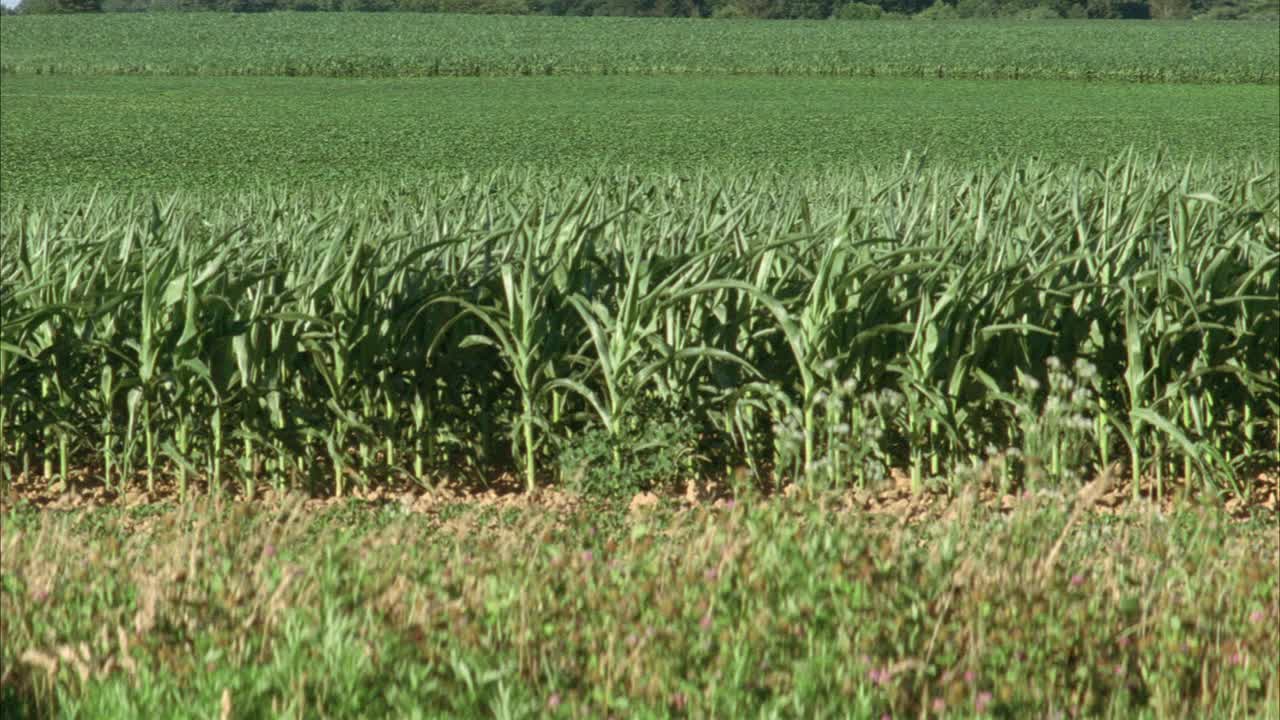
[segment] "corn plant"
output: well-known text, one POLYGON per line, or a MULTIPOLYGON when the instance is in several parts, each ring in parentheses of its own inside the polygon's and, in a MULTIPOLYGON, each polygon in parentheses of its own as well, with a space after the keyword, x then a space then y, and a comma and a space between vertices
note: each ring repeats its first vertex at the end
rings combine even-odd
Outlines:
POLYGON ((1161 494, 1174 479, 1215 492, 1247 493, 1255 473, 1279 466, 1280 224, 1274 164, 1181 166, 1132 154, 1100 167, 1021 162, 964 172, 911 159, 897 168, 822 175, 603 175, 581 179, 524 170, 342 192, 298 190, 163 198, 72 194, 0 209, 0 472, 55 481, 84 472, 117 486, 167 479, 216 492, 230 482, 252 495, 263 484, 345 493, 350 485, 456 476, 518 474, 528 489, 554 480, 552 461, 579 439, 615 443, 615 462, 643 443, 631 429, 655 426, 654 412, 696 441, 701 473, 745 464, 777 479, 869 484, 891 467, 910 471, 917 486, 1005 449, 1038 456, 1011 471, 1010 482, 1073 482, 1116 461, 1126 463, 1135 493, 1150 480, 1161 494))

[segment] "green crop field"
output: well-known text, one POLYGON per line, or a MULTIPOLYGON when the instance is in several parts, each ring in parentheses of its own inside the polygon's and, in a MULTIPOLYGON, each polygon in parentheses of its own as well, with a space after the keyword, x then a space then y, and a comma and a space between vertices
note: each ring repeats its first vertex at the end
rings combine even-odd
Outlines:
MULTIPOLYGON (((909 467, 913 478, 949 477, 993 451, 1037 445, 1052 451, 1046 472, 1058 483, 1071 473, 1128 459, 1134 483, 1145 473, 1232 484, 1261 463, 1275 463, 1280 354, 1280 261, 1274 168, 1254 166, 1244 180, 1231 172, 1163 170, 1134 158, 1093 169, 1066 170, 1037 163, 1000 165, 975 173, 921 169, 856 172, 815 181, 615 176, 551 183, 533 174, 302 196, 288 192, 248 194, 225 204, 185 198, 134 201, 108 194, 74 207, 62 199, 6 208, 5 381, 0 417, 9 425, 9 471, 64 476, 71 467, 94 466, 111 485, 144 468, 152 485, 161 464, 220 483, 232 477, 251 488, 259 467, 277 488, 304 483, 343 490, 344 484, 471 466, 519 470, 529 488, 552 477, 542 458, 570 459, 586 437, 600 437, 620 464, 637 432, 675 420, 687 461, 670 472, 701 473, 740 463, 788 475, 829 473, 837 483, 879 481, 890 467, 909 467)), ((558 482, 574 482, 577 466, 565 466, 558 482)))
POLYGON ((420 15, 155 13, 0 19, 0 712, 11 717, 938 717, 1256 718, 1280 713, 1280 113, 1280 34, 1251 23, 759 22, 420 15))
POLYGON ((49 74, 284 75, 367 76, 599 74, 669 74, 900 75, 929 77, 1079 79, 1275 84, 1280 78, 1280 41, 1273 25, 1262 23, 1021 22, 879 23, 657 20, 617 18, 472 17, 411 14, 281 14, 263 16, 215 14, 52 18, 24 17, 0 19, 0 71, 49 74))
POLYGON ((0 90, 0 179, 8 197, 106 186, 134 190, 234 189, 378 181, 400 183, 442 172, 485 172, 513 168, 536 169, 549 174, 609 171, 618 168, 649 172, 752 171, 799 174, 897 165, 908 151, 953 166, 1029 156, 1066 163, 1104 163, 1131 148, 1152 157, 1160 151, 1178 163, 1213 158, 1275 162, 1280 147, 1280 89, 1260 86, 1168 85, 1031 81, 1014 82, 812 78, 442 78, 407 80, 361 80, 262 78, 106 78, 6 77, 0 90))

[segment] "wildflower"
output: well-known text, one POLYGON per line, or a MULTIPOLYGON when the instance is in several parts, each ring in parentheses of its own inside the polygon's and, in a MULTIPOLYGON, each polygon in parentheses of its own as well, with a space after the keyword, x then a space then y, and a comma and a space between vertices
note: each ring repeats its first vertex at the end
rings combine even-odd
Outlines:
POLYGON ((587 550, 582 552, 580 556, 581 560, 584 564, 588 564, 592 562, 594 556, 592 550, 587 550))
POLYGON ((676 711, 683 711, 688 703, 685 694, 682 692, 677 692, 672 694, 671 703, 676 711))
POLYGON ((987 691, 981 691, 975 699, 975 710, 979 713, 984 713, 990 704, 993 698, 992 692, 987 691))
POLYGON ((714 568, 708 568, 704 573, 705 579, 709 582, 714 582, 718 577, 718 569, 714 568))
POLYGON ((946 704, 944 700, 940 697, 934 699, 932 703, 932 710, 936 713, 940 713, 944 712, 946 708, 946 704))
POLYGON ((712 619, 710 613, 704 615, 700 621, 700 627, 705 631, 710 629, 712 625, 712 619))
POLYGON ((269 543, 264 546, 263 551, 263 555, 267 558, 272 558, 276 556, 277 552, 276 547, 272 544, 269 543))
POLYGON ((1259 609, 1255 610, 1250 614, 1249 619, 1252 624, 1260 624, 1265 618, 1265 613, 1259 609))
POLYGON ((1074 574, 1071 578, 1070 582, 1073 587, 1079 587, 1085 583, 1085 579, 1083 575, 1079 574, 1074 574))
POLYGON ((964 681, 969 684, 973 683, 976 678, 976 673, 971 670, 967 670, 964 674, 964 681))
POLYGON ((561 702, 561 697, 559 693, 552 693, 549 697, 547 701, 547 705, 549 710, 554 710, 560 706, 561 702))

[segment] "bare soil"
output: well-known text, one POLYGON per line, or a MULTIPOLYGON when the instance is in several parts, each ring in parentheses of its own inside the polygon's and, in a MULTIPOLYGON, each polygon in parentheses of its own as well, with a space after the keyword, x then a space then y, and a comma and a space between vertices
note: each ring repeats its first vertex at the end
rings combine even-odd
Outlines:
MULTIPOLYGON (((1219 506, 1235 519, 1280 516, 1280 474, 1260 473, 1249 486, 1246 497, 1232 493, 1217 497, 1178 481, 1166 481, 1160 489, 1152 479, 1144 482, 1135 494, 1131 483, 1122 473, 1106 473, 1080 489, 1003 492, 988 471, 955 489, 932 487, 915 489, 908 474, 896 470, 878 487, 823 494, 832 510, 884 515, 906 523, 946 520, 981 507, 990 511, 1011 512, 1023 504, 1089 495, 1088 507, 1098 514, 1169 513, 1190 507, 1219 506)), ((303 499, 304 509, 321 510, 353 499, 374 506, 398 505, 408 512, 435 515, 460 505, 476 511, 539 508, 559 514, 571 513, 593 504, 591 499, 560 489, 541 487, 528 494, 517 479, 506 475, 477 488, 473 483, 444 483, 431 490, 409 482, 353 489, 344 497, 310 494, 303 499)), ((21 504, 57 511, 91 510, 104 507, 132 508, 180 502, 182 493, 173 479, 158 479, 150 492, 143 476, 122 491, 93 480, 88 471, 73 472, 68 483, 52 483, 42 477, 18 476, 0 496, 0 514, 21 504)), ((728 509, 735 503, 734 490, 723 481, 691 481, 680 491, 638 493, 627 504, 631 513, 639 516, 660 507, 728 509)), ((247 504, 271 512, 298 495, 297 489, 279 493, 269 487, 260 489, 250 498, 242 490, 225 489, 221 499, 238 504, 247 504)), ((806 491, 793 483, 780 488, 750 482, 752 501, 769 502, 788 499, 806 491)), ((191 497, 210 497, 207 487, 197 482, 189 482, 186 490, 191 497)))

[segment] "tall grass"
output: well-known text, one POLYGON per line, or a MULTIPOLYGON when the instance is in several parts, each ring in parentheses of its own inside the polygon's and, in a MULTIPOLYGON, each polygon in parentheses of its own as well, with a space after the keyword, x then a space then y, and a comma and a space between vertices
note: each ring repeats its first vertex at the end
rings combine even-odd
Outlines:
POLYGON ((1274 523, 1233 524, 1216 511, 1131 515, 1121 520, 1071 523, 1088 499, 1036 494, 1005 516, 969 506, 956 521, 905 526, 818 501, 739 502, 733 509, 658 510, 629 521, 599 507, 454 508, 452 518, 344 505, 223 506, 210 501, 130 513, 116 507, 71 514, 18 508, 4 517, 0 710, 7 717, 576 717, 1042 717, 1057 713, 1095 718, 1267 718, 1280 713, 1280 564, 1274 523))
POLYGON ((517 472, 529 486, 558 480, 553 457, 589 432, 602 434, 617 449, 634 442, 637 419, 673 417, 697 437, 691 450, 711 473, 743 462, 763 474, 847 483, 871 483, 889 467, 908 468, 918 484, 999 452, 1034 447, 1043 464, 1015 467, 1013 482, 1049 482, 1120 461, 1137 478, 1187 478, 1211 490, 1244 485, 1258 466, 1280 466, 1280 221, 1275 167, 1172 169, 1132 156, 1097 169, 1022 162, 972 172, 904 166, 804 181, 763 176, 571 178, 514 174, 337 192, 249 194, 232 201, 110 195, 12 203, 3 210, 0 360, 0 472, 58 479, 85 468, 113 485, 162 477, 238 484, 251 494, 261 483, 343 491, 351 484, 474 472, 517 472))

